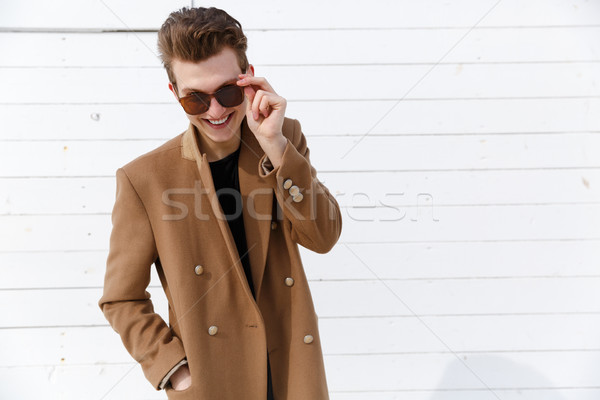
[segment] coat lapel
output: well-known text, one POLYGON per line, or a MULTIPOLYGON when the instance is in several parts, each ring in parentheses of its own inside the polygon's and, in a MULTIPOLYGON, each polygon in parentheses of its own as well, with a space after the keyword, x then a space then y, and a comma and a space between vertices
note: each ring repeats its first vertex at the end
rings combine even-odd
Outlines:
MULTIPOLYGON (((259 297, 262 281, 264 274, 272 218, 273 190, 258 174, 260 160, 264 153, 258 142, 248 126, 244 117, 241 128, 241 146, 238 163, 239 183, 243 206, 243 216, 247 245, 257 301, 259 297)), ((214 214, 218 221, 219 227, 233 260, 239 261, 239 257, 234 240, 217 198, 208 161, 206 155, 200 148, 197 140, 195 127, 190 123, 182 138, 182 158, 196 161, 203 187, 206 191, 214 214)), ((239 264, 239 270, 243 272, 241 264, 239 264)), ((196 223, 203 223, 199 219, 196 223)))

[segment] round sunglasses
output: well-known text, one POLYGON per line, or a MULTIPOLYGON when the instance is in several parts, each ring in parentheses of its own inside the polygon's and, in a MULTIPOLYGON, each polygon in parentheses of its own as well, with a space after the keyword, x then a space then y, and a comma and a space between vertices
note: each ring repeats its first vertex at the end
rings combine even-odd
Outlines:
POLYGON ((193 92, 184 97, 178 99, 186 113, 190 115, 196 115, 204 113, 210 108, 210 102, 213 97, 224 107, 235 107, 241 104, 244 99, 244 92, 243 87, 232 84, 223 87, 211 94, 200 92, 193 92))

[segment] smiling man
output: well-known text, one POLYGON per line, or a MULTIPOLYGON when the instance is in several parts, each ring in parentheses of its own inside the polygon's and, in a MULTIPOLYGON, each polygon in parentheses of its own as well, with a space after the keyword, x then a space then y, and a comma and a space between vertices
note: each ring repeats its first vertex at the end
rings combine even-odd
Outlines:
POLYGON ((140 363, 146 377, 156 389, 165 389, 169 399, 328 400, 328 394, 317 317, 299 253, 298 244, 321 254, 329 251, 339 239, 342 223, 338 203, 316 176, 316 169, 311 165, 306 139, 297 120, 285 118, 286 100, 279 96, 264 77, 258 77, 246 57, 247 41, 239 22, 218 8, 184 8, 171 14, 159 31, 158 44, 171 90, 190 122, 186 131, 118 169, 116 199, 112 215, 113 222, 103 295, 98 304, 113 328, 119 333, 127 350, 140 363), (169 304, 168 322, 155 312, 147 289, 154 264, 169 304))

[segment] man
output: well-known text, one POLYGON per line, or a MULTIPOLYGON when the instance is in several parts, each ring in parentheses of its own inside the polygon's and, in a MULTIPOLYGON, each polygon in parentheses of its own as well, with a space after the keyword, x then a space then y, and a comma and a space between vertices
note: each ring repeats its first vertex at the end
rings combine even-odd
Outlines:
POLYGON ((312 400, 329 399, 315 311, 297 244, 320 253, 329 252, 341 234, 341 215, 336 200, 316 176, 299 122, 285 117, 286 100, 277 94, 265 78, 254 76, 254 67, 246 61, 246 39, 239 23, 221 9, 185 8, 171 14, 159 31, 159 51, 169 79, 169 88, 182 106, 191 124, 185 132, 118 169, 116 199, 112 216, 113 222, 103 295, 98 304, 132 356, 141 364, 144 374, 156 389, 165 388, 169 399, 252 400, 312 400), (147 290, 152 263, 156 269, 170 306, 168 325, 154 310, 147 290))

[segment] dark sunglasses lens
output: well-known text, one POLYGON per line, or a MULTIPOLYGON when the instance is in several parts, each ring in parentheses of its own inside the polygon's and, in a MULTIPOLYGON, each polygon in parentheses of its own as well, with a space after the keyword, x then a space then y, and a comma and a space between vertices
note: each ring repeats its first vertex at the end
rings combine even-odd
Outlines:
POLYGON ((227 107, 234 107, 240 105, 244 99, 244 95, 243 88, 236 85, 230 85, 222 88, 215 94, 216 99, 222 106, 227 107))
POLYGON ((193 93, 179 100, 186 113, 192 115, 196 115, 201 114, 205 112, 209 109, 210 100, 209 96, 204 94, 198 93, 193 93))
MULTIPOLYGON (((210 108, 210 103, 211 95, 198 92, 194 92, 187 96, 180 99, 180 102, 186 113, 190 115, 196 115, 204 113, 210 108)), ((224 107, 234 107, 240 105, 244 99, 244 95, 243 88, 239 87, 236 85, 229 85, 218 90, 214 95, 217 101, 224 107)))

